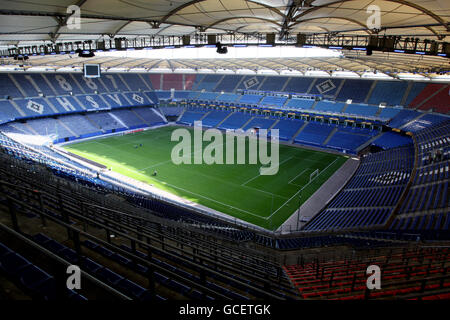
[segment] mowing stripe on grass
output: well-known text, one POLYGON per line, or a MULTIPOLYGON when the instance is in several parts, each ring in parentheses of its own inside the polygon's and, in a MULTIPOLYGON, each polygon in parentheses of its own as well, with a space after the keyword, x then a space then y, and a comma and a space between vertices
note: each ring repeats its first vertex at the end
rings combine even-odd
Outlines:
MULTIPOLYGON (((241 184, 241 186, 245 186, 248 183, 252 181, 262 175, 260 174, 258 174, 258 175, 252 178, 241 184)), ((284 163, 294 158, 293 156, 292 156, 279 163, 279 167, 280 166, 284 163)))

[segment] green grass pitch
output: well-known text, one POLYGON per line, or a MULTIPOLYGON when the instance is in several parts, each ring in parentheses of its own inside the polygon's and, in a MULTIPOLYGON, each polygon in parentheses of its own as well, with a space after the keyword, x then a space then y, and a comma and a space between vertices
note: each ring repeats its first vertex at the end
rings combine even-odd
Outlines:
MULTIPOLYGON (((178 142, 171 142, 171 133, 177 127, 163 127, 156 129, 125 135, 108 137, 71 144, 63 147, 68 151, 107 166, 114 171, 140 181, 151 184, 163 190, 269 230, 275 230, 333 174, 347 159, 343 156, 288 146, 280 144, 279 169, 278 174, 271 176, 259 176, 260 164, 236 164, 190 165, 186 164, 174 165, 171 160, 171 150, 178 142), (310 174, 318 168, 321 174, 310 182, 310 174), (151 176, 156 169, 157 177, 151 176), (142 143, 143 147, 134 147, 142 143)), ((194 147, 192 143, 192 152, 197 152, 194 147)), ((210 144, 204 141, 204 146, 210 144)), ((247 144, 247 158, 249 149, 247 144)))

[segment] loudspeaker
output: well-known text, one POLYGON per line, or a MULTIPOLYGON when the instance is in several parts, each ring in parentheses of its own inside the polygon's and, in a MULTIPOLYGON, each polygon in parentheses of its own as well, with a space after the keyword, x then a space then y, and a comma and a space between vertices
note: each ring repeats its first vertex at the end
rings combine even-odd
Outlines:
POLYGON ((297 40, 296 45, 299 46, 303 46, 306 42, 306 35, 304 34, 299 33, 298 35, 297 33, 297 40))
POLYGON ((122 40, 120 38, 116 38, 115 40, 114 38, 115 44, 115 49, 122 49, 122 40))
POLYGON ((380 43, 379 45, 383 51, 393 51, 394 49, 394 45, 395 43, 394 38, 390 38, 382 37, 384 38, 380 39, 380 43))
POLYGON ((378 47, 378 37, 376 36, 370 36, 369 39, 368 46, 374 48, 378 47))
POLYGON ((188 35, 183 35, 182 38, 182 42, 184 46, 189 45, 190 45, 190 36, 188 35))
POLYGON ((445 55, 450 55, 450 43, 444 42, 446 43, 443 43, 442 53, 447 54, 445 55))
POLYGON ((434 41, 432 42, 431 42, 429 51, 430 51, 431 54, 436 55, 438 52, 438 43, 434 41))
POLYGON ((216 36, 217 35, 208 35, 208 45, 215 45, 217 43, 216 36))
POLYGON ((274 46, 275 44, 275 33, 270 33, 266 34, 266 44, 274 46))
POLYGON ((101 40, 97 42, 97 50, 105 50, 106 46, 105 45, 105 41, 103 40, 101 40))

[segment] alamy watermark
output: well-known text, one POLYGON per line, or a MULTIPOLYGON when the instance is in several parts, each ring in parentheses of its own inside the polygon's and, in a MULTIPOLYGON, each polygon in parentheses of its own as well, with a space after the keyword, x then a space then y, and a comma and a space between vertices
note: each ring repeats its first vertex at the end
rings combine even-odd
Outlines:
POLYGON ((69 7, 68 5, 66 12, 70 15, 67 20, 66 24, 68 29, 71 30, 77 30, 81 29, 81 10, 79 6, 75 5, 70 5, 69 7))
POLYGON ((369 5, 366 11, 369 16, 366 21, 366 24, 369 30, 380 30, 381 28, 381 10, 379 6, 377 5, 369 5))
POLYGON ((180 141, 173 148, 171 154, 171 160, 175 165, 184 164, 260 164, 260 175, 274 175, 278 173, 279 167, 279 129, 270 129, 270 143, 268 143, 269 134, 269 130, 265 129, 249 129, 241 133, 236 133, 231 130, 226 130, 225 136, 219 129, 209 129, 202 131, 202 121, 195 121, 193 137, 190 131, 185 128, 179 128, 173 131, 171 137, 171 141, 180 141), (204 147, 203 142, 211 142, 204 147), (270 144, 270 155, 268 148, 270 144), (248 160, 246 156, 248 153, 248 160))
POLYGON ((375 265, 369 265, 366 271, 366 274, 369 275, 369 276, 366 282, 366 285, 369 290, 373 290, 375 289, 380 290, 381 288, 381 270, 379 266, 375 265))

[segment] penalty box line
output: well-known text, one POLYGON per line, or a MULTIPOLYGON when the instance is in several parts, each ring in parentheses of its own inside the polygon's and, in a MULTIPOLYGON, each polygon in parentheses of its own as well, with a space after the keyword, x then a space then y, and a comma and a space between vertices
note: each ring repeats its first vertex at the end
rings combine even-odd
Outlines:
MULTIPOLYGON (((261 176, 261 174, 259 174, 255 176, 241 184, 241 186, 245 186, 248 183, 252 181, 261 176)), ((292 156, 284 160, 280 163, 279 162, 279 166, 280 166, 286 162, 296 157, 292 156)), ((260 191, 262 191, 261 189, 260 191)))
MULTIPOLYGON (((265 218, 266 220, 269 219, 290 201, 299 193, 307 187, 313 180, 312 180, 305 185, 299 190, 290 198, 282 205, 275 211, 269 216, 265 218)), ((331 166, 339 159, 337 157, 333 162, 329 164, 326 168, 319 172, 319 173, 316 178, 325 171, 331 166)))

